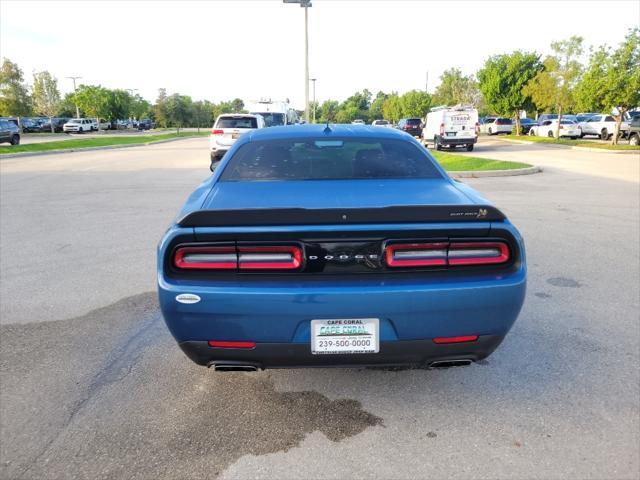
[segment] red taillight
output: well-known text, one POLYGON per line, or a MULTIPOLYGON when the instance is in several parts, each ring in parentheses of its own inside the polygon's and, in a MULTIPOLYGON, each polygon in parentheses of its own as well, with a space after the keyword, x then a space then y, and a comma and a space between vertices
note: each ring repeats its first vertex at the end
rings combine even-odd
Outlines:
POLYGON ((433 342, 437 344, 446 344, 459 343, 472 342, 476 341, 480 337, 477 335, 469 335, 465 336, 445 337, 438 337, 433 339, 433 342))
POLYGON ((211 134, 214 135, 220 135, 224 134, 224 131, 221 129, 212 129, 211 134))
POLYGON ((387 265, 391 267, 431 266, 446 265, 447 250, 447 243, 416 243, 414 244, 407 244, 389 245, 386 249, 385 254, 387 265))
POLYGON ((443 122, 440 126, 440 135, 444 135, 445 131, 445 125, 443 122))
POLYGON ((210 340, 208 343, 209 346, 215 348, 243 349, 253 349, 256 347, 256 343, 251 341, 222 341, 210 340))
POLYGON ((219 247, 182 247, 177 249, 174 258, 174 263, 176 267, 183 269, 201 269, 220 270, 237 269, 237 254, 234 246, 221 246, 219 247))
POLYGON ((448 265, 468 265, 497 264, 504 263, 509 260, 509 248, 505 243, 499 242, 474 242, 470 243, 450 243, 448 253, 448 265))
POLYGON ((479 122, 476 122, 475 127, 476 136, 477 135, 479 135, 480 131, 480 126, 479 122))
POLYGON ((240 270, 280 269, 287 270, 295 269, 299 268, 302 262, 302 252, 300 248, 296 246, 238 246, 238 263, 240 270))
POLYGON ((387 266, 394 268, 403 267, 476 265, 499 264, 507 262, 510 257, 509 248, 506 243, 495 241, 497 242, 461 242, 407 243, 387 245, 385 249, 385 258, 387 266))

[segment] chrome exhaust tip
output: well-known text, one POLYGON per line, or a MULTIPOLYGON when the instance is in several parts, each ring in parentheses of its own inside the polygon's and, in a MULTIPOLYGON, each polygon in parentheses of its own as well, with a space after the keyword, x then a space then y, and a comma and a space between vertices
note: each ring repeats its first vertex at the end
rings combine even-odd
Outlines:
POLYGON ((467 359, 453 359, 449 360, 436 361, 429 364, 429 368, 447 368, 463 366, 467 366, 471 364, 473 360, 467 359))
POLYGON ((258 365, 240 363, 230 362, 215 362, 210 365, 215 371, 220 372, 254 372, 260 369, 258 365))

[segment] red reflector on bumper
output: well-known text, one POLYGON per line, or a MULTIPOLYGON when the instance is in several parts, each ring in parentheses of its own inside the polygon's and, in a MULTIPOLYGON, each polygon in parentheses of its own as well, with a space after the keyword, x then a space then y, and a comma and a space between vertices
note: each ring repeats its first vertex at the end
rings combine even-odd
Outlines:
POLYGON ((438 337, 433 339, 433 342, 437 344, 443 344, 460 343, 471 342, 475 341, 480 337, 477 335, 470 335, 466 336, 446 337, 438 337))
POLYGON ((212 340, 208 342, 210 347, 217 348, 226 348, 247 349, 252 349, 256 347, 256 343, 251 341, 218 341, 212 340))

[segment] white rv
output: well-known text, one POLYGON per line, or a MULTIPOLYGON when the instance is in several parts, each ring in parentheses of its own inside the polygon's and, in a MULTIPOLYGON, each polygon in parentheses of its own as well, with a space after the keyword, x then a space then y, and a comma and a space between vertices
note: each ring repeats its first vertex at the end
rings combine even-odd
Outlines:
POLYGON ((286 125, 298 123, 298 117, 296 111, 290 107, 288 99, 285 101, 273 101, 270 99, 262 99, 258 101, 250 103, 244 108, 252 114, 259 114, 265 119, 265 127, 286 125))
POLYGON ((437 150, 441 150, 443 146, 451 147, 462 146, 466 147, 467 151, 472 151, 477 140, 479 132, 478 113, 476 109, 471 106, 459 105, 453 107, 438 107, 433 109, 427 115, 422 133, 422 142, 425 146, 431 142, 437 150))

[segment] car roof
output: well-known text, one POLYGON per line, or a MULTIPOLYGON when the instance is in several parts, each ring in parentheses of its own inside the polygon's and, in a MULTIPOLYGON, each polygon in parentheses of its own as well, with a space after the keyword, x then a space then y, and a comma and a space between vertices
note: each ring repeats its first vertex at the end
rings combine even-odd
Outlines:
POLYGON ((237 118, 256 118, 262 115, 258 114, 254 114, 234 113, 225 113, 219 115, 218 118, 226 117, 237 118))
POLYGON ((406 139, 410 138, 407 134, 399 130, 391 129, 379 129, 369 125, 353 124, 308 124, 304 125, 278 126, 254 130, 248 133, 249 137, 246 137, 248 141, 257 141, 283 139, 289 139, 309 137, 326 136, 327 138, 336 137, 371 138, 385 138, 406 139))

